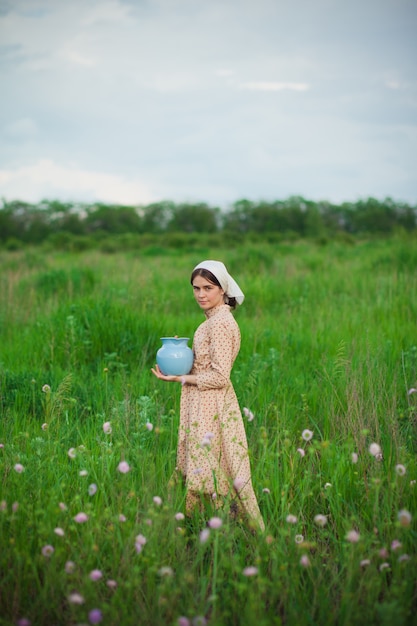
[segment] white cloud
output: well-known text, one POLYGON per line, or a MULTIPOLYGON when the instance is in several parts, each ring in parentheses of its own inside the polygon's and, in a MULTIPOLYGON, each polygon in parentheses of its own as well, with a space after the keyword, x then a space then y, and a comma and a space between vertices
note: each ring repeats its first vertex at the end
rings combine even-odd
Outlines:
POLYGON ((243 89, 258 91, 282 91, 286 90, 293 91, 306 91, 310 88, 309 84, 305 83, 289 82, 264 82, 249 82, 243 83, 239 86, 243 89))
POLYGON ((122 176, 60 165, 50 160, 44 159, 33 164, 15 169, 8 169, 0 170, 0 183, 2 187, 2 196, 11 199, 18 199, 30 202, 37 202, 41 198, 65 197, 69 199, 89 202, 100 201, 109 203, 132 204, 146 204, 152 201, 154 197, 148 187, 136 179, 130 180, 122 176))

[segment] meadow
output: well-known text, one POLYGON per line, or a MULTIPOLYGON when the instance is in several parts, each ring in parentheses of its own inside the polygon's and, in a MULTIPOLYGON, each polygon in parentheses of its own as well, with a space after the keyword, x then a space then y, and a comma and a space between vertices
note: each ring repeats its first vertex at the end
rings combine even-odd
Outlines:
POLYGON ((417 623, 417 240, 403 234, 386 239, 268 244, 245 242, 219 249, 195 242, 189 249, 174 250, 152 247, 107 254, 99 251, 63 252, 42 247, 0 252, 0 625, 113 625, 227 626, 392 624, 403 626, 417 623), (266 526, 264 534, 213 510, 184 519, 184 487, 170 480, 175 467, 180 385, 159 382, 150 372, 162 336, 175 335, 191 337, 203 317, 193 298, 189 278, 193 266, 205 258, 223 259, 247 296, 235 315, 242 333, 242 347, 231 376, 243 411, 251 458, 253 483, 266 526))

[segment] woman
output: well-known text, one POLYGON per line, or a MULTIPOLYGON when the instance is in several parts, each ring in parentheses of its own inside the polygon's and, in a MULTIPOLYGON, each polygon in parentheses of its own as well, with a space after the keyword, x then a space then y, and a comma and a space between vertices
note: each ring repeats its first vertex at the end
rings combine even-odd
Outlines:
POLYGON ((209 260, 201 263, 194 268, 191 278, 195 299, 205 314, 206 320, 198 327, 193 340, 194 362, 191 372, 184 376, 164 375, 156 364, 152 372, 158 379, 182 383, 179 436, 177 456, 177 469, 185 479, 187 488, 186 507, 188 513, 200 506, 204 498, 209 498, 217 509, 230 499, 232 513, 239 512, 250 518, 263 530, 264 525, 252 485, 246 435, 238 401, 229 376, 240 347, 240 332, 231 310, 244 301, 244 295, 222 262, 209 260))

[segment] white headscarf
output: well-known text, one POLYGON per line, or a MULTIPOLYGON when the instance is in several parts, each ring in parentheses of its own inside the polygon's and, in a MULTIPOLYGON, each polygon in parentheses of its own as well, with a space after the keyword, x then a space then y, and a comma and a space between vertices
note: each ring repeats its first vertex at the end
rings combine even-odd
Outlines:
POLYGON ((245 296, 236 282, 228 272, 225 266, 222 262, 213 260, 207 260, 198 264, 193 271, 197 269, 205 269, 211 272, 216 277, 227 297, 236 299, 236 301, 239 305, 243 303, 245 296))

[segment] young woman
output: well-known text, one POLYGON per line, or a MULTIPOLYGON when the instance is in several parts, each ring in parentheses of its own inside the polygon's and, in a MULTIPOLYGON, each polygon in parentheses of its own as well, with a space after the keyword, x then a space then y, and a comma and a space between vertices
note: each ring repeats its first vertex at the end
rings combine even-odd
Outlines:
POLYGON ((194 363, 191 372, 184 376, 168 376, 163 374, 157 365, 151 371, 160 380, 182 383, 179 436, 177 456, 177 469, 185 479, 187 488, 186 507, 188 514, 208 497, 216 508, 222 507, 226 502, 230 502, 232 514, 242 514, 254 522, 263 531, 264 525, 252 485, 247 442, 243 421, 236 395, 230 379, 232 367, 240 348, 240 331, 231 311, 244 300, 244 295, 222 262, 210 260, 197 264, 192 273, 191 282, 196 300, 207 318, 196 330, 193 343, 194 363))

